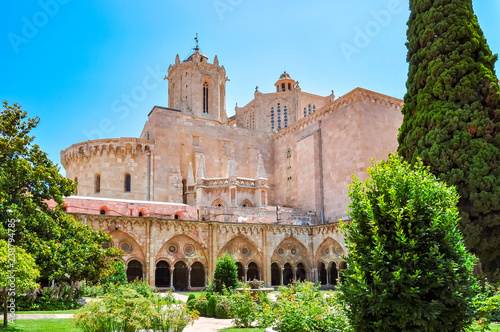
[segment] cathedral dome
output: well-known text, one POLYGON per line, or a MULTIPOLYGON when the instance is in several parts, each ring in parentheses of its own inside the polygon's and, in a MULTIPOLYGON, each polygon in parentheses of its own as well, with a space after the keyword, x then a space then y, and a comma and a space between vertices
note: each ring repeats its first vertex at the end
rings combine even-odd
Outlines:
POLYGON ((279 79, 280 80, 287 79, 291 79, 290 75, 285 71, 284 71, 283 75, 282 73, 279 79))
POLYGON ((283 92, 292 91, 295 87, 296 83, 285 70, 280 76, 278 81, 275 84, 276 88, 276 92, 283 92))

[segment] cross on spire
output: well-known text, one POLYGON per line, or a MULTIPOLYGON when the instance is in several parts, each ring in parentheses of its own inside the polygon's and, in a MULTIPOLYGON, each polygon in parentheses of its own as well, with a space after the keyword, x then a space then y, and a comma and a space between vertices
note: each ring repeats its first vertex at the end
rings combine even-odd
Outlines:
POLYGON ((196 37, 194 39, 196 43, 196 47, 193 49, 197 51, 198 49, 199 51, 199 47, 198 43, 199 43, 198 37, 198 33, 196 33, 196 37))

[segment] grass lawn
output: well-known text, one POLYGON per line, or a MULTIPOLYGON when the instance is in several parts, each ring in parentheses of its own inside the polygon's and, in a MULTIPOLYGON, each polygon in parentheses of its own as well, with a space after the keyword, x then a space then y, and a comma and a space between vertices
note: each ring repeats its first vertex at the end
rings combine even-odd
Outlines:
POLYGON ((46 311, 16 311, 16 314, 73 314, 77 312, 79 310, 75 309, 70 309, 72 310, 64 310, 46 311))
POLYGON ((490 327, 491 327, 491 331, 495 332, 496 331, 500 331, 500 324, 491 324, 490 327))
POLYGON ((265 329, 263 328, 226 328, 228 329, 219 330, 222 332, 265 332, 265 329))
MULTIPOLYGON (((4 332, 17 332, 22 331, 37 332, 56 331, 75 332, 79 332, 80 330, 73 326, 72 319, 31 319, 29 320, 15 320, 15 324, 9 324, 7 328, 8 329, 0 328, 0 331, 4 332)), ((3 318, 1 321, 3 322, 3 318)))

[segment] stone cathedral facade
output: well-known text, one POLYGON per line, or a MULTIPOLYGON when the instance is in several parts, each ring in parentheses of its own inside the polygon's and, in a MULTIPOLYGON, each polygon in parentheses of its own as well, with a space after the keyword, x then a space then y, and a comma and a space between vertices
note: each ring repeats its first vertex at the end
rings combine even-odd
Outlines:
POLYGON ((344 239, 338 229, 339 220, 347 218, 347 187, 353 173, 363 179, 372 159, 380 160, 396 150, 398 129, 402 121, 401 100, 364 89, 358 88, 337 99, 333 92, 326 96, 305 92, 289 74, 284 72, 274 84, 272 92, 261 92, 256 88, 253 99, 243 107, 236 107, 234 116, 228 117, 226 111, 226 72, 216 55, 212 62, 196 47, 188 58, 181 61, 178 55, 168 69, 168 107, 156 106, 150 111, 140 137, 93 140, 75 144, 60 153, 68 177, 78 183, 77 194, 66 199, 66 211, 96 229, 102 229, 114 236, 111 245, 122 249, 129 279, 142 278, 161 288, 190 289, 202 288, 213 275, 216 259, 227 251, 237 259, 240 279, 262 279, 268 286, 285 284, 298 279, 321 282, 325 286, 335 285, 345 264, 342 257, 346 252, 344 239))

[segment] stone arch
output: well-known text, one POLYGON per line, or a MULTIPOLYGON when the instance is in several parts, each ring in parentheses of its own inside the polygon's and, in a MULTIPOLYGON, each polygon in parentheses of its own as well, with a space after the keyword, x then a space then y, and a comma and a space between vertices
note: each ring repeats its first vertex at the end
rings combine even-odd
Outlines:
POLYGON ((341 256, 345 254, 345 250, 337 241, 330 237, 324 239, 318 247, 315 254, 315 261, 318 262, 322 259, 325 263, 333 262, 331 261, 339 262, 343 260, 341 256))
POLYGON ((249 263, 247 269, 247 280, 252 280, 256 279, 259 280, 259 276, 260 276, 259 272, 259 268, 257 264, 258 263, 252 262, 249 263))
POLYGON ((190 279, 189 277, 190 283, 190 287, 198 288, 202 288, 205 287, 205 267, 201 262, 197 261, 191 265, 190 273, 191 273, 190 279))
POLYGON ((240 204, 241 207, 254 207, 253 203, 248 199, 244 199, 240 204))
POLYGON ((245 278, 243 264, 240 262, 236 262, 237 270, 238 280, 240 281, 244 281, 245 278))
POLYGON ((207 262, 206 258, 208 255, 203 245, 191 237, 185 234, 179 234, 169 239, 165 242, 157 253, 156 258, 157 261, 162 258, 167 258, 171 261, 174 262, 178 260, 182 260, 186 262, 187 266, 189 266, 196 261, 200 261, 203 265, 203 266, 207 266, 207 262))
POLYGON ((303 281, 307 280, 307 271, 304 264, 301 262, 300 262, 297 264, 296 277, 295 279, 299 281, 303 281))
POLYGON ((237 262, 241 262, 243 267, 247 267, 250 262, 255 262, 259 266, 263 266, 263 258, 262 253, 257 245, 256 245, 247 237, 241 234, 238 234, 226 243, 222 249, 218 252, 218 257, 221 257, 226 252, 233 256, 237 262))
POLYGON ((183 291, 188 290, 188 266, 185 261, 179 260, 174 264, 173 285, 174 289, 177 291, 183 291))
POLYGON ((213 207, 226 207, 226 204, 222 199, 218 198, 216 199, 215 199, 213 203, 210 205, 213 207))
POLYGON ((126 273, 128 282, 131 282, 135 280, 142 280, 143 278, 144 273, 143 268, 143 264, 139 261, 136 259, 131 259, 127 264, 126 273))
POLYGON ((293 267, 292 266, 290 263, 285 263, 283 271, 283 284, 286 285, 290 284, 294 279, 293 267))
POLYGON ((285 263, 290 263, 291 267, 296 267, 300 261, 308 271, 312 265, 310 252, 304 244, 293 236, 285 238, 279 245, 277 245, 271 257, 271 261, 277 262, 280 266, 284 267, 285 263))
POLYGON ((273 286, 277 286, 281 285, 281 269, 278 263, 277 262, 273 262, 271 265, 271 285, 273 286))
POLYGON ((126 265, 129 261, 135 259, 142 263, 142 267, 146 266, 145 255, 143 249, 135 239, 129 234, 120 230, 115 230, 109 233, 112 238, 113 247, 115 247, 124 251, 122 259, 126 265))
POLYGON ((171 286, 170 281, 171 283, 171 265, 165 260, 161 260, 156 263, 155 276, 155 285, 157 288, 164 287, 169 287, 171 286))

